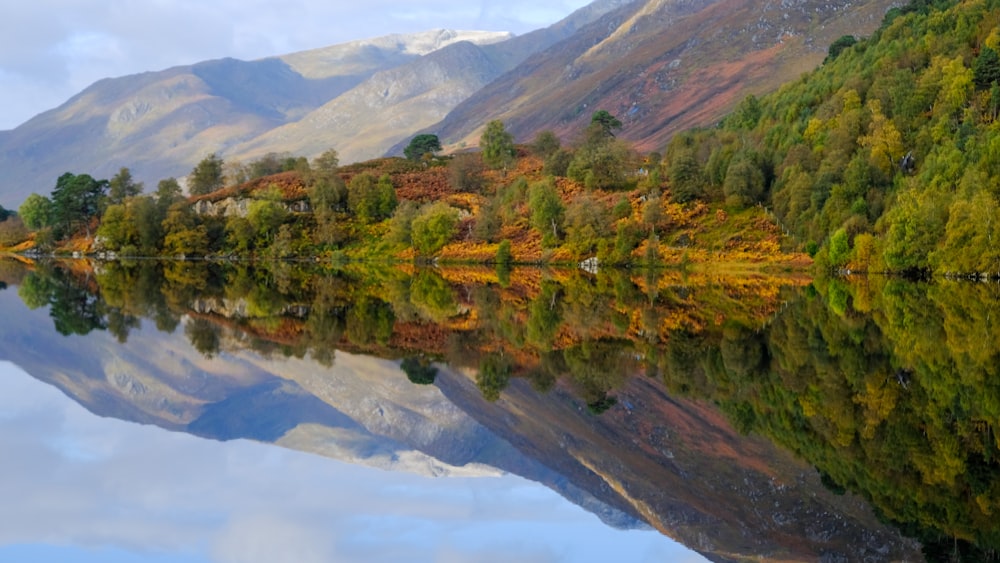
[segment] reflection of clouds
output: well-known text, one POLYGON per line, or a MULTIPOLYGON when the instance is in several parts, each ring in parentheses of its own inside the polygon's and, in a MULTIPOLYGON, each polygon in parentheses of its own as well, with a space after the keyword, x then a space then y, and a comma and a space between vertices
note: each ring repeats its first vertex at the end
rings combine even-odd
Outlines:
MULTIPOLYGON (((650 532, 624 532, 607 528, 595 518, 543 487, 512 477, 485 479, 433 479, 368 469, 253 442, 214 442, 179 433, 93 416, 54 388, 38 382, 11 365, 0 362, 0 507, 0 561, 13 544, 48 544, 87 547, 113 546, 147 556, 201 552, 221 563, 360 561, 433 561, 438 562, 679 560, 669 540, 650 532)), ((92 561, 83 555, 63 561, 92 561)))

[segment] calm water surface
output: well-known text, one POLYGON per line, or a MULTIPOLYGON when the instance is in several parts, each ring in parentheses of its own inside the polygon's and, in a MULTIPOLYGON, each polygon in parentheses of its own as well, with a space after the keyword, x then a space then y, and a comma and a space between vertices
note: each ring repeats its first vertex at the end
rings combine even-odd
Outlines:
POLYGON ((998 293, 994 286, 876 280, 811 282, 791 277, 726 278, 666 272, 431 270, 355 267, 333 270, 278 264, 252 266, 194 263, 0 263, 0 377, 0 445, 4 453, 0 561, 683 561, 755 559, 870 561, 989 557, 1000 543, 990 514, 1000 509, 1000 468, 995 427, 1000 421, 1000 385, 993 325, 998 293))

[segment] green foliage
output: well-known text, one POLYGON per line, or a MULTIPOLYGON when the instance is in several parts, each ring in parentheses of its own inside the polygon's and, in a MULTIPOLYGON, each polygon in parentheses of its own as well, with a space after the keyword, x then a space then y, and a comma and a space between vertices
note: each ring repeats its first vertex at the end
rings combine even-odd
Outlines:
POLYGON ((560 148, 545 158, 543 165, 543 171, 546 175, 553 176, 567 176, 568 171, 570 164, 573 160, 574 156, 574 152, 570 150, 560 148))
POLYGON ((419 160, 428 154, 432 155, 437 152, 443 150, 438 136, 434 134, 419 134, 412 138, 408 145, 404 149, 404 154, 407 159, 415 161, 419 160))
POLYGON ((672 145, 672 150, 668 151, 668 161, 667 174, 670 182, 672 201, 679 203, 686 203, 705 196, 705 178, 701 165, 697 159, 693 148, 679 141, 672 145))
POLYGON ((513 258, 510 240, 505 239, 499 243, 495 259, 496 264, 503 266, 508 266, 512 264, 513 258))
POLYGON ((848 235, 845 229, 841 228, 836 231, 831 237, 828 252, 829 264, 834 267, 841 267, 846 264, 850 256, 850 251, 848 235))
POLYGON ((512 364, 504 356, 497 354, 486 355, 481 361, 476 378, 476 383, 485 400, 493 403, 499 399, 503 390, 508 386, 512 371, 512 364))
POLYGON ((122 167, 109 181, 107 198, 109 204, 123 204, 126 198, 137 196, 143 192, 143 183, 133 181, 130 169, 126 167, 122 167))
POLYGON ((437 202, 423 207, 413 219, 411 225, 411 237, 414 248, 421 254, 426 256, 434 254, 446 245, 457 233, 458 221, 458 211, 450 206, 443 202, 437 202))
POLYGON ((402 360, 400 366, 402 370, 410 381, 417 385, 432 385, 435 381, 438 372, 437 368, 422 360, 416 357, 407 357, 402 360))
POLYGON ((162 224, 164 234, 163 245, 163 252, 169 256, 202 256, 208 253, 209 249, 208 238, 208 230, 206 226, 198 224, 195 216, 189 205, 185 202, 179 202, 171 206, 162 224))
POLYGON ((974 84, 978 90, 984 90, 990 88, 993 84, 1000 83, 1000 56, 995 49, 988 46, 984 46, 975 60, 972 67, 974 84))
POLYGON ((180 184, 176 179, 171 177, 158 182, 157 189, 154 195, 157 207, 160 209, 161 213, 165 215, 167 210, 174 204, 183 200, 182 190, 180 184))
POLYGON ((565 208, 555 188, 554 181, 550 178, 543 181, 533 183, 529 189, 529 206, 531 210, 531 224, 542 236, 542 245, 548 247, 555 246, 560 241, 565 212, 565 208))
POLYGON ((224 183, 223 169, 224 165, 224 161, 214 153, 212 153, 199 162, 193 169, 188 178, 187 187, 190 195, 201 195, 213 192, 223 187, 224 183))
POLYGON ((561 142, 557 135, 552 130, 543 130, 538 133, 532 143, 531 148, 534 153, 544 159, 547 159, 561 149, 561 142))
POLYGON ((608 221, 607 210, 600 204, 590 197, 582 197, 573 200, 566 209, 565 216, 566 246, 579 258, 593 254, 597 247, 600 240, 607 236, 608 221))
POLYGON ((844 50, 853 46, 857 43, 857 39, 852 35, 845 35, 840 37, 832 43, 828 49, 828 54, 824 62, 824 64, 837 58, 844 50))
POLYGON ((601 109, 594 112, 591 117, 591 125, 602 137, 614 137, 614 131, 622 128, 622 122, 606 110, 601 109))
MULTIPOLYGON (((684 132, 674 137, 664 155, 671 200, 680 203, 724 197, 727 204, 742 207, 758 204, 771 208, 780 224, 804 245, 809 241, 831 241, 837 229, 844 229, 850 241, 859 235, 869 235, 880 244, 866 244, 864 252, 877 251, 882 255, 865 257, 867 264, 897 272, 973 266, 990 254, 986 234, 971 235, 952 222, 952 243, 945 239, 955 194, 970 202, 978 191, 1000 199, 1000 144, 995 125, 1000 115, 1000 36, 994 32, 999 9, 990 3, 920 2, 888 14, 882 28, 871 39, 856 40, 848 35, 835 41, 823 66, 767 96, 745 98, 717 128, 684 132), (962 252, 973 260, 945 257, 961 248, 955 241, 967 239, 976 248, 962 252), (900 160, 908 154, 908 166, 904 171, 900 160)), ((839 261, 852 259, 835 250, 831 256, 839 261)), ((968 215, 963 203, 953 210, 968 215)), ((830 250, 818 256, 831 258, 830 250)))
POLYGON ((98 217, 104 204, 105 194, 108 184, 107 180, 97 180, 86 174, 75 175, 68 172, 60 176, 52 193, 51 222, 55 230, 55 237, 60 238, 74 234, 82 225, 90 236, 90 219, 98 217))
POLYGON ((389 175, 384 175, 377 180, 373 175, 367 172, 362 172, 352 178, 347 189, 347 195, 348 207, 362 223, 373 223, 381 221, 390 217, 398 204, 394 188, 389 175))
POLYGON ((25 200, 18 209, 18 213, 28 228, 33 230, 37 230, 52 224, 52 203, 50 199, 33 192, 25 200))
POLYGON ((516 154, 514 146, 513 136, 506 130, 502 121, 492 119, 486 126, 480 140, 480 146, 483 162, 489 167, 495 169, 507 169, 513 162, 516 154))

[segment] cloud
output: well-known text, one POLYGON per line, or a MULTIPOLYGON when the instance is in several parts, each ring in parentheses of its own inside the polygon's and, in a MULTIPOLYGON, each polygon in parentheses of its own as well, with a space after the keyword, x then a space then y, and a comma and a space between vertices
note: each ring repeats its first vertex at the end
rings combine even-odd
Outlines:
POLYGON ((597 518, 541 486, 512 476, 484 479, 433 479, 349 465, 320 457, 248 441, 216 442, 114 419, 96 417, 48 385, 35 380, 11 364, 0 362, 0 447, 5 455, 0 467, 0 560, 13 555, 21 544, 40 544, 71 547, 59 558, 66 562, 91 561, 80 549, 119 549, 146 557, 190 557, 193 552, 220 563, 343 561, 526 561, 530 562, 627 560, 642 561, 680 560, 682 552, 669 539, 652 532, 625 532, 605 527, 597 518))
POLYGON ((124 0, 36 0, 6 5, 0 24, 0 73, 4 86, 0 93, 0 130, 12 128, 38 113, 54 107, 97 80, 229 56, 246 60, 388 34, 421 31, 436 28, 504 30, 522 33, 552 23, 588 2, 584 0, 571 0, 541 4, 531 0, 481 1, 478 6, 465 0, 431 0, 407 5, 394 0, 370 0, 363 2, 316 0, 210 0, 155 0, 139 2, 124 0))

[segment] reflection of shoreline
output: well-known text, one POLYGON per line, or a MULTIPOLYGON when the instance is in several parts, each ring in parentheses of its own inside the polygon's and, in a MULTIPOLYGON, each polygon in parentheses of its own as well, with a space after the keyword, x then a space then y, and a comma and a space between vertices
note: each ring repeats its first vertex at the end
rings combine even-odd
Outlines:
MULTIPOLYGON (((727 282, 697 286, 671 272, 610 272, 592 276, 575 271, 532 271, 507 283, 457 284, 458 271, 418 270, 413 277, 383 272, 378 276, 310 276, 294 270, 254 270, 241 266, 219 271, 199 266, 162 270, 108 266, 71 291, 77 277, 65 274, 50 283, 31 278, 31 303, 49 303, 52 311, 80 312, 133 349, 157 350, 154 330, 137 330, 154 315, 157 326, 177 327, 171 369, 144 365, 148 358, 137 359, 135 373, 172 373, 168 388, 210 392, 191 403, 212 414, 186 430, 222 438, 244 436, 279 441, 297 428, 357 426, 401 444, 397 451, 420 450, 451 466, 483 463, 542 481, 576 500, 585 489, 601 505, 646 521, 704 551, 722 555, 796 554, 807 559, 823 550, 858 554, 862 530, 877 530, 898 550, 910 550, 857 506, 829 498, 810 468, 789 462, 785 469, 774 468, 774 449, 758 451, 736 436, 718 414, 672 417, 694 405, 671 397, 660 384, 635 392, 636 379, 624 375, 642 370, 695 397, 708 391, 720 375, 753 373, 762 366, 762 332, 793 296, 796 283, 764 277, 727 278, 727 282), (350 353, 446 362, 470 374, 459 395, 449 395, 466 421, 441 430, 442 410, 420 418, 392 418, 390 404, 405 405, 423 388, 409 384, 392 363, 373 377, 333 379, 324 374, 350 365, 350 353), (796 496, 821 497, 811 514, 843 514, 851 524, 835 531, 823 530, 825 520, 763 505, 770 500, 796 496), (366 402, 386 380, 402 385, 392 401, 366 402), (704 373, 702 354, 718 354, 727 372, 704 373), (311 357, 325 351, 317 359, 325 368, 287 357, 311 357), (84 309, 56 308, 57 299, 84 305, 84 309), (691 475, 717 476, 719 481, 690 483, 691 475), (739 518, 737 505, 764 504, 739 518), (665 441, 657 428, 682 445, 648 445, 665 441), (488 387, 499 398, 493 405, 482 401, 488 387), (801 547, 802 537, 833 537, 801 547), (350 422, 330 425, 328 410, 350 422), (741 452, 748 447, 756 453, 719 456, 719 451, 741 452), (185 336, 204 356, 184 346, 185 336), (776 490, 770 477, 784 473, 776 490), (302 365, 294 375, 286 371, 291 364, 302 365), (272 385, 276 377, 296 383, 272 385), (787 485, 807 479, 802 489, 787 485), (726 489, 730 480, 745 486, 726 489)), ((130 382, 127 377, 113 383, 124 389, 156 389, 164 380, 130 382)), ((436 385, 446 390, 455 376, 440 373, 436 385)), ((86 331, 88 325, 63 319, 61 327, 86 331)), ((420 412, 400 405, 398 412, 420 412)))
POLYGON ((656 534, 621 534, 560 503, 555 495, 514 478, 436 480, 336 463, 326 459, 244 440, 220 443, 92 415, 48 385, 30 377, 12 365, 0 361, 0 438, 7 459, 0 470, 0 487, 8 510, 0 514, 0 560, 81 562, 99 560, 132 561, 166 560, 187 563, 237 560, 252 563, 283 560, 292 552, 299 561, 397 561, 402 550, 410 561, 433 561, 442 548, 457 550, 465 561, 501 557, 516 561, 529 553, 560 550, 579 561, 612 544, 630 560, 653 550, 664 561, 683 556, 656 534), (392 533, 401 527, 427 532, 419 536, 392 533), (565 532, 570 525, 582 535, 572 537, 565 532))

